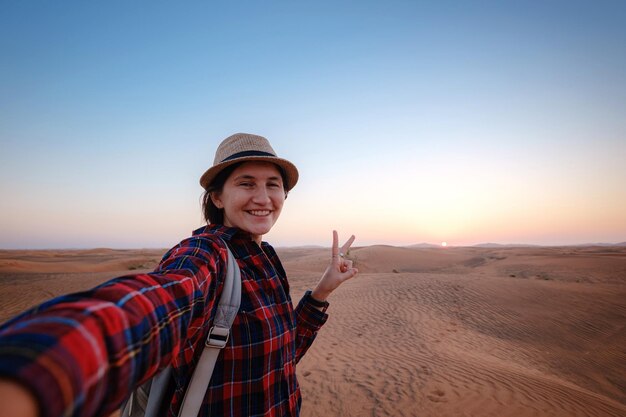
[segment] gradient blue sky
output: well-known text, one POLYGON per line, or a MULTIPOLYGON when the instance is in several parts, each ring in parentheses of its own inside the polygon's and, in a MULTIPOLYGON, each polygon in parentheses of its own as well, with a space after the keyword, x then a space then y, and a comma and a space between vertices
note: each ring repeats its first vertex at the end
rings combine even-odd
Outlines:
POLYGON ((558 244, 626 241, 626 1, 449 2, 445 1, 326 2, 16 1, 0 1, 0 248, 170 247, 201 224, 198 178, 212 161, 214 149, 223 138, 239 130, 268 136, 277 151, 300 167, 301 181, 288 198, 283 215, 267 239, 275 245, 330 244, 331 229, 358 235, 356 244, 442 242, 459 245, 484 242, 558 244))

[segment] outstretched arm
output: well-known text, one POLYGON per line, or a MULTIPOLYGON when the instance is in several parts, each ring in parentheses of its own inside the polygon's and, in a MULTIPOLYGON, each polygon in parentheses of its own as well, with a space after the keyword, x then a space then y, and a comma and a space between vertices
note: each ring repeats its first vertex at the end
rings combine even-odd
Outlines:
MULTIPOLYGON (((47 417, 61 416, 90 417, 109 414, 125 400, 133 388, 172 362, 194 333, 199 338, 199 329, 212 308, 217 290, 217 281, 225 256, 220 247, 207 239, 193 238, 185 241, 171 251, 154 273, 120 277, 88 291, 67 295, 47 302, 0 326, 0 374, 22 385, 17 387, 11 381, 2 390, 13 390, 19 394, 21 386, 27 387, 37 400, 40 415, 47 417)), ((18 405, 20 401, 5 402, 0 399, 0 413, 6 413, 10 404, 18 405)))

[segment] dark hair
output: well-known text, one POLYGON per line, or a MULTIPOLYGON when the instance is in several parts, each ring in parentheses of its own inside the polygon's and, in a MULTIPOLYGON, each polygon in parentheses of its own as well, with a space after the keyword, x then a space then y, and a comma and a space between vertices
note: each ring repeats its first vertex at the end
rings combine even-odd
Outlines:
MULTIPOLYGON (((223 224, 224 220, 223 215, 223 209, 219 209, 213 202, 211 199, 211 193, 221 193, 225 183, 234 170, 243 164, 249 161, 245 161, 230 165, 219 172, 205 190, 202 196, 202 208, 203 216, 207 223, 212 224, 223 224)), ((286 188, 288 185, 286 181, 286 176, 282 168, 276 165, 277 168, 282 178, 286 198, 288 193, 286 188)))

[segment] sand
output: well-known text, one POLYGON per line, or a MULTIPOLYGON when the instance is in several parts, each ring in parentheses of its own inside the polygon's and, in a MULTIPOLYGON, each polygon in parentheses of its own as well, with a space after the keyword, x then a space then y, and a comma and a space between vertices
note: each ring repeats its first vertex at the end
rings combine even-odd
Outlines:
MULTIPOLYGON (((350 254, 361 271, 357 278, 345 284, 331 296, 330 318, 297 370, 303 393, 302 417, 358 416, 626 416, 626 248, 604 247, 522 248, 406 248, 386 246, 373 246, 353 249, 350 254)), ((151 270, 165 250, 120 250, 98 249, 89 251, 0 251, 0 320, 4 320, 26 308, 58 294, 85 289, 116 276, 151 270)), ((328 249, 278 249, 289 276, 294 300, 315 283, 328 260, 328 249)))

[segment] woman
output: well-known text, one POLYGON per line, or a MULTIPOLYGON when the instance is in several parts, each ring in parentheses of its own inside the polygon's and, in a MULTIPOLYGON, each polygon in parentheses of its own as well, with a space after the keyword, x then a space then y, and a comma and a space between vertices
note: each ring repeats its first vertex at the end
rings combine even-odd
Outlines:
POLYGON ((291 162, 277 157, 266 138, 248 134, 236 134, 224 140, 217 149, 213 166, 205 172, 200 181, 205 190, 203 209, 208 224, 167 252, 154 272, 117 278, 91 290, 54 299, 15 318, 0 328, 0 416, 105 416, 121 405, 135 387, 168 365, 172 365, 174 378, 172 400, 163 415, 176 416, 185 390, 214 316, 224 277, 228 246, 237 259, 242 279, 241 305, 232 327, 228 345, 219 356, 199 416, 299 416, 301 399, 294 369, 326 320, 327 298, 341 283, 357 274, 350 261, 343 257, 354 240, 354 235, 339 250, 337 233, 333 231, 332 259, 316 287, 293 308, 285 272, 273 248, 262 239, 279 217, 287 194, 298 181, 298 171, 291 162))

